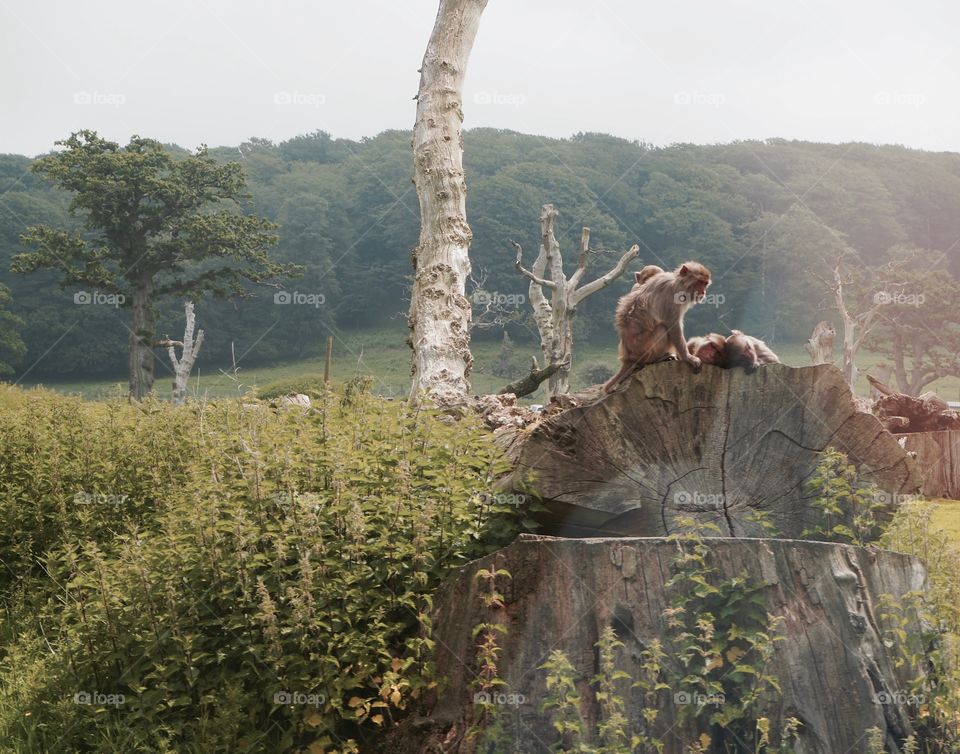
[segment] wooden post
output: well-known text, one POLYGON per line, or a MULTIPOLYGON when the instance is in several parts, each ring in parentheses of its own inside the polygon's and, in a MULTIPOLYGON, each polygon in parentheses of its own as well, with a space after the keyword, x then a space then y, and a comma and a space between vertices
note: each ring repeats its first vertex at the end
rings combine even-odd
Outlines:
POLYGON ((324 369, 324 382, 325 384, 329 383, 332 356, 333 340, 333 336, 328 336, 326 344, 325 362, 324 369))

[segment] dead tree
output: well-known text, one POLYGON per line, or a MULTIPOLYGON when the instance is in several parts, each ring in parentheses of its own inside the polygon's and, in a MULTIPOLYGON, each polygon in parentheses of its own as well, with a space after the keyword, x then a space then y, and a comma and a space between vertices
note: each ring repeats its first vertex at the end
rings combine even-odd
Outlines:
POLYGON ((841 317, 843 330, 843 373, 848 385, 854 390, 858 375, 855 359, 859 350, 877 322, 879 312, 884 302, 875 298, 869 307, 858 313, 850 313, 844 300, 844 281, 841 274, 839 261, 834 267, 832 279, 819 278, 833 297, 834 305, 841 317))
POLYGON ((836 331, 832 324, 826 321, 822 321, 816 325, 810 338, 804 346, 814 365, 832 363, 834 359, 834 344, 836 331))
POLYGON ((185 325, 183 342, 166 339, 158 342, 157 346, 165 346, 174 371, 174 380, 172 392, 172 402, 176 405, 182 405, 186 402, 187 388, 187 383, 200 350, 204 337, 204 331, 200 329, 194 339, 195 318, 194 307, 192 301, 187 301, 184 306, 185 312, 185 325), (181 347, 181 358, 177 358, 175 348, 181 347))
POLYGON ((558 369, 549 376, 548 397, 568 393, 572 351, 572 322, 579 304, 588 297, 606 287, 624 272, 628 263, 639 254, 639 246, 635 244, 623 255, 612 269, 594 281, 579 287, 588 263, 590 230, 585 227, 582 231, 577 269, 568 280, 565 276, 562 257, 554 229, 557 212, 552 204, 542 206, 540 218, 541 230, 541 243, 539 253, 530 270, 522 266, 522 247, 514 241, 510 241, 517 253, 515 263, 518 272, 530 279, 529 297, 540 336, 545 369, 558 364, 558 369), (549 302, 545 294, 545 288, 551 292, 549 302))
POLYGON ((469 394, 471 305, 464 292, 470 272, 469 247, 472 235, 466 216, 461 125, 463 121, 462 94, 466 66, 486 0, 441 0, 435 24, 423 58, 412 144, 414 156, 414 181, 419 199, 421 223, 419 241, 412 254, 414 273, 409 314, 410 344, 413 351, 411 398, 412 403, 426 395, 442 406, 463 403, 469 394))

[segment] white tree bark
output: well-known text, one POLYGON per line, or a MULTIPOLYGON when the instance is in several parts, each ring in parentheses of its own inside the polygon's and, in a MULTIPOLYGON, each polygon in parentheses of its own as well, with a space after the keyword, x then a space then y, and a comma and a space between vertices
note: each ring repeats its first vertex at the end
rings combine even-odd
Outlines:
POLYGON ((436 21, 423 59, 413 140, 415 183, 420 204, 421 226, 419 241, 412 255, 414 274, 409 315, 410 343, 413 350, 411 401, 416 402, 426 395, 439 405, 461 404, 469 394, 471 305, 464 292, 471 268, 468 252, 472 234, 466 218, 462 134, 462 91, 467 62, 487 0, 441 0, 436 21))
POLYGON ((541 346, 546 368, 555 365, 559 368, 550 376, 547 391, 549 397, 568 393, 573 346, 572 325, 577 306, 586 298, 604 288, 623 274, 628 263, 639 254, 639 246, 635 245, 625 252, 611 270, 595 280, 579 288, 579 284, 586 270, 589 248, 590 229, 583 227, 577 269, 569 280, 565 276, 562 257, 554 229, 557 212, 552 204, 543 205, 540 217, 541 231, 540 251, 530 271, 522 267, 522 247, 513 241, 517 254, 515 265, 519 273, 530 279, 529 298, 541 338, 541 346), (544 288, 551 291, 550 300, 545 297, 544 288), (549 278, 542 277, 548 272, 549 278))
POLYGON ((828 321, 822 321, 816 325, 810 338, 804 346, 814 365, 832 363, 834 358, 834 344, 836 332, 833 326, 828 321))
POLYGON ((843 296, 843 282, 839 265, 833 269, 833 281, 831 286, 834 297, 836 307, 842 319, 843 327, 843 374, 851 390, 855 393, 855 387, 859 372, 855 360, 857 353, 872 329, 879 309, 879 304, 875 304, 869 309, 853 316, 846 307, 843 296))
POLYGON ((194 305, 188 300, 185 304, 185 326, 183 342, 168 340, 162 341, 157 345, 165 345, 174 371, 174 380, 172 394, 172 402, 176 405, 182 405, 186 402, 188 380, 200 350, 204 337, 204 331, 200 329, 194 339, 195 318, 194 305), (177 358, 175 348, 178 346, 182 348, 181 357, 177 358))

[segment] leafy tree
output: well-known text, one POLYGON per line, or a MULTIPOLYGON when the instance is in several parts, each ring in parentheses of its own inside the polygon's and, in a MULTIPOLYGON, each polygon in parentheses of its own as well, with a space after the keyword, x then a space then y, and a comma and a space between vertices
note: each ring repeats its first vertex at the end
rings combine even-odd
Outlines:
POLYGON ((23 322, 20 318, 6 310, 12 301, 9 290, 6 286, 0 284, 0 375, 12 373, 13 369, 11 364, 6 363, 5 358, 14 361, 23 355, 26 349, 24 344, 20 338, 18 331, 23 322))
POLYGON ((942 377, 960 375, 960 314, 956 306, 960 298, 960 286, 946 268, 945 254, 901 246, 890 250, 890 262, 881 269, 876 277, 873 299, 878 306, 877 323, 869 341, 871 350, 888 358, 893 365, 898 389, 909 395, 919 395, 927 385, 942 377))
POLYGON ((45 225, 30 226, 21 240, 31 251, 14 256, 12 270, 25 274, 46 267, 61 272, 60 286, 89 286, 133 310, 129 341, 130 393, 139 400, 151 391, 154 377, 155 302, 169 296, 213 294, 227 296, 244 294, 244 281, 267 282, 294 271, 269 259, 268 249, 276 243, 275 225, 266 219, 240 213, 238 203, 244 198, 245 176, 239 163, 218 164, 202 146, 194 155, 178 160, 156 140, 134 136, 125 148, 102 138, 92 131, 81 131, 58 143, 67 149, 38 159, 31 169, 73 194, 69 212, 84 217, 81 234, 45 225))

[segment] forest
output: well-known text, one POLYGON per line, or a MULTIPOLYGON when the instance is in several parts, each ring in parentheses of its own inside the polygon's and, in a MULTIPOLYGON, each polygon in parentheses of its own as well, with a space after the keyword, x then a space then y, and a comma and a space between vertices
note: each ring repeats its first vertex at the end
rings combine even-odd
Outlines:
MULTIPOLYGON (((538 342, 526 296, 527 282, 513 270, 512 239, 532 252, 538 244, 540 206, 552 202, 559 212, 557 231, 561 248, 572 260, 583 225, 592 231, 591 274, 604 273, 631 244, 640 244, 639 261, 671 267, 692 255, 725 273, 713 282, 717 305, 692 309, 689 324, 694 332, 739 328, 781 345, 804 342, 818 320, 834 318, 832 297, 822 283, 839 257, 855 268, 879 267, 898 251, 926 252, 931 267, 959 275, 960 167, 955 155, 868 144, 820 144, 775 140, 704 146, 681 144, 660 148, 592 132, 559 139, 488 129, 472 129, 464 134, 473 273, 467 288, 478 310, 488 294, 505 303, 492 321, 478 323, 474 338, 500 340, 504 328, 518 343, 538 342)), ((198 366, 229 367, 232 347, 250 364, 289 362, 321 354, 326 334, 405 327, 411 275, 409 256, 418 236, 419 210, 411 179, 409 132, 391 131, 354 142, 318 131, 274 144, 256 137, 238 146, 209 149, 215 160, 239 162, 248 178, 248 210, 277 223, 279 241, 272 255, 277 261, 303 266, 302 274, 281 281, 282 290, 310 297, 309 304, 278 306, 273 296, 280 288, 246 284, 247 297, 199 300, 198 317, 208 335, 198 366)), ((0 358, 16 374, 50 351, 31 371, 31 378, 47 380, 123 376, 126 310, 113 306, 75 306, 76 286, 61 290, 54 272, 4 276, 8 296, 0 306, 19 320, 0 319, 6 331, 16 331, 25 348, 5 351, 0 358)), ((0 266, 8 270, 26 226, 77 227, 67 210, 68 195, 29 170, 29 157, 0 156, 0 266)), ((609 314, 627 285, 622 281, 588 299, 575 321, 575 342, 616 347, 609 314)), ((160 332, 181 331, 182 303, 170 298, 159 306, 160 332)), ((186 150, 170 145, 172 154, 183 156, 186 150)))

